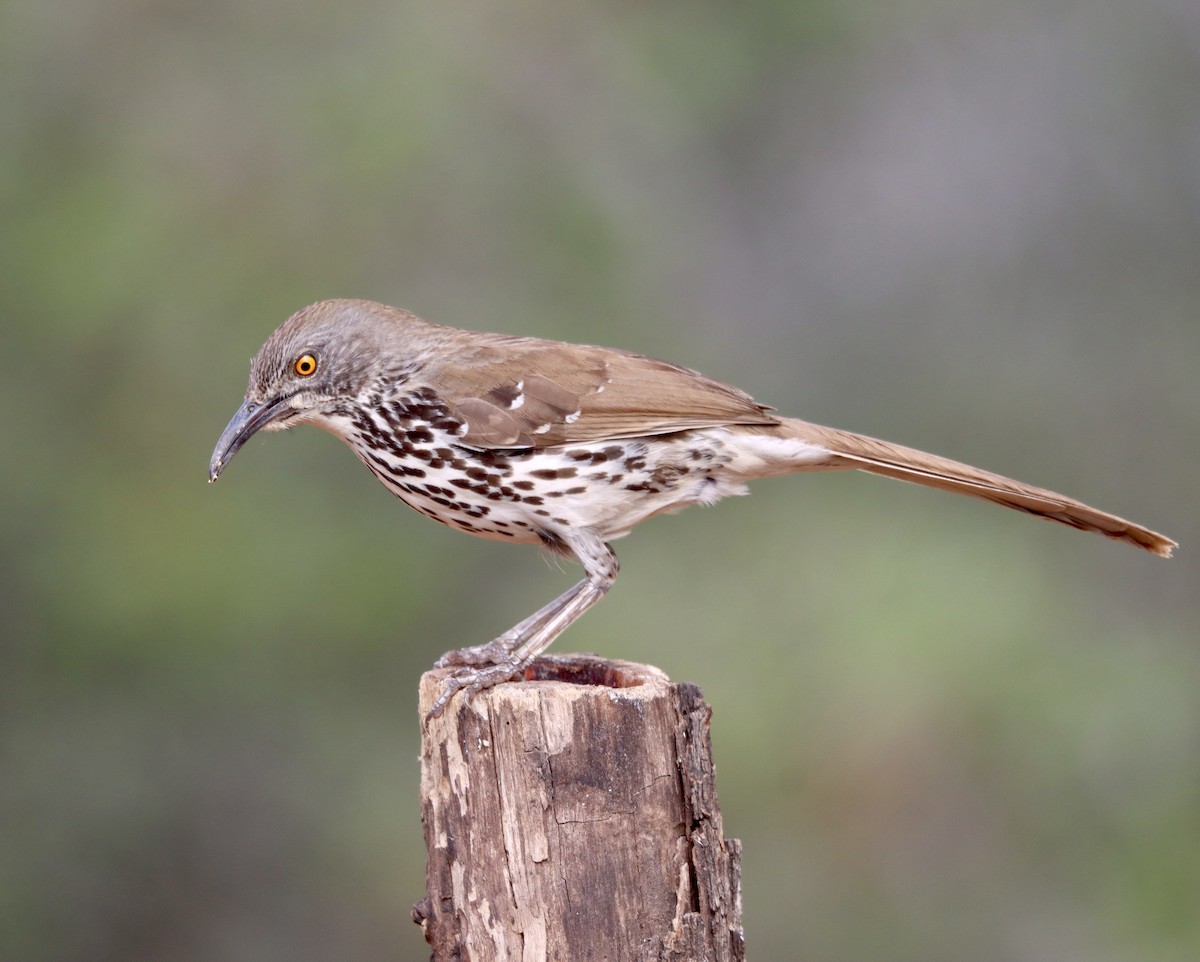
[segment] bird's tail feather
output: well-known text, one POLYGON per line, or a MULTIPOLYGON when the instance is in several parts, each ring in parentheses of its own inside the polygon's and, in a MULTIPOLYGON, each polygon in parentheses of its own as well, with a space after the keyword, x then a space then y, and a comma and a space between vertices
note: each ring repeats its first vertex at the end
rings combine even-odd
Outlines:
POLYGON ((836 460, 821 467, 845 467, 984 499, 1043 518, 1132 544, 1163 557, 1169 557, 1177 543, 1156 532, 1063 495, 928 453, 857 434, 784 417, 776 431, 782 436, 795 438, 825 448, 833 454, 836 460))

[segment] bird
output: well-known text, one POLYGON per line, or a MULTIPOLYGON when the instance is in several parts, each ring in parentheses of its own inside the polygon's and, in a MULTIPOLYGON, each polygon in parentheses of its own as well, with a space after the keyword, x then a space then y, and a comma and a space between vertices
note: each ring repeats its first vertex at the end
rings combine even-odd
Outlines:
POLYGON ((209 481, 214 483, 253 434, 309 423, 343 440, 386 488, 419 513, 461 532, 502 542, 537 544, 581 564, 585 577, 565 592, 486 644, 448 651, 435 664, 450 670, 427 718, 437 717, 460 690, 467 700, 483 689, 514 679, 567 628, 607 594, 619 572, 611 543, 651 517, 748 493, 747 481, 805 471, 858 470, 979 498, 1169 557, 1177 543, 1161 534, 1058 493, 908 447, 780 415, 738 388, 673 363, 619 349, 460 329, 427 322, 407 311, 368 300, 331 298, 297 311, 271 334, 253 358, 245 398, 219 438, 210 461, 209 481))

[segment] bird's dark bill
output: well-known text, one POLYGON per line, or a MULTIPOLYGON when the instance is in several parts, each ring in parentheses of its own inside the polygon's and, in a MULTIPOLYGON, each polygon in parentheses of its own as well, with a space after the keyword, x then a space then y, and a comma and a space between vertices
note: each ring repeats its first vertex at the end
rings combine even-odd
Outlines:
POLYGON ((210 482, 215 481, 245 442, 262 427, 289 411, 288 396, 263 403, 244 401, 225 428, 214 450, 210 464, 210 482))

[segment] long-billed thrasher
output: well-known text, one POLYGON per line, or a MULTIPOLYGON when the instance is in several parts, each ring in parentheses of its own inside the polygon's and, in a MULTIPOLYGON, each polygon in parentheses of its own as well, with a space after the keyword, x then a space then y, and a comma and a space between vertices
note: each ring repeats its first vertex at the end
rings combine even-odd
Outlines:
POLYGON ((563 594, 485 645, 445 653, 437 665, 455 667, 430 715, 439 713, 457 690, 474 692, 519 675, 559 634, 606 594, 616 576, 619 563, 609 543, 652 516, 747 493, 747 480, 802 471, 856 469, 977 497, 1169 556, 1176 543, 1161 534, 1085 505, 1074 499, 914 449, 778 415, 740 390, 686 368, 622 350, 455 329, 428 323, 403 310, 363 300, 327 300, 295 313, 271 335, 253 359, 245 399, 216 444, 209 470, 213 482, 252 434, 310 422, 343 440, 388 489, 423 515, 472 535, 502 541, 540 544, 582 563, 586 577, 563 594))

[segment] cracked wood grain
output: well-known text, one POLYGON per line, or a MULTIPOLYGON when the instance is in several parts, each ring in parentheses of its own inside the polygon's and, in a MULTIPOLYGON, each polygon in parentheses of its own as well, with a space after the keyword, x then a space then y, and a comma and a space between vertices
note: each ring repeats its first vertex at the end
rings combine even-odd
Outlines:
MULTIPOLYGON (((615 962, 740 962, 744 959, 740 891, 740 845, 723 835, 709 740, 709 711, 695 686, 675 685, 653 667, 576 655, 539 658, 523 683, 499 685, 480 694, 464 707, 459 699, 424 732, 422 755, 422 815, 428 852, 427 896, 413 909, 438 962, 463 962, 611 960, 615 962)), ((422 715, 441 691, 442 672, 432 670, 421 680, 422 715)))

